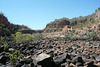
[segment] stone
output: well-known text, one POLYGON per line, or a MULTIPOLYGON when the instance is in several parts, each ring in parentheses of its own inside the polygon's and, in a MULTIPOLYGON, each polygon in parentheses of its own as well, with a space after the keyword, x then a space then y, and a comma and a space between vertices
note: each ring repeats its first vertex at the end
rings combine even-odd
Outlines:
POLYGON ((34 67, 34 63, 30 63, 31 67, 34 67))
POLYGON ((100 67, 100 62, 94 65, 98 66, 96 67, 100 67))
POLYGON ((52 57, 50 57, 50 55, 43 53, 41 54, 39 54, 33 61, 33 62, 36 66, 37 64, 42 66, 43 67, 56 67, 54 64, 52 57))
POLYGON ((62 63, 66 62, 67 57, 66 59, 67 54, 62 54, 64 55, 60 55, 56 57, 54 57, 54 61, 57 66, 59 67, 62 63))
POLYGON ((4 55, 0 56, 0 63, 5 64, 9 58, 4 55))
POLYGON ((19 63, 18 64, 17 62, 16 67, 20 67, 24 64, 19 63))
POLYGON ((48 45, 48 48, 53 48, 53 46, 52 45, 48 45))
POLYGON ((77 67, 72 63, 68 66, 71 67, 77 67))
POLYGON ((93 67, 94 65, 94 61, 90 61, 85 63, 88 67, 93 67))
POLYGON ((15 50, 13 48, 9 48, 10 53, 11 52, 15 50))
POLYGON ((51 57, 55 56, 52 54, 55 52, 51 50, 47 50, 45 53, 50 55, 51 57))
POLYGON ((100 55, 96 57, 96 61, 100 61, 100 55))
POLYGON ((6 67, 6 65, 1 65, 3 66, 0 66, 1 67, 6 67))
POLYGON ((83 62, 83 61, 82 57, 78 56, 77 56, 72 59, 72 63, 75 64, 78 62, 84 63, 83 62))
POLYGON ((70 28, 71 30, 71 26, 67 25, 62 29, 62 33, 68 33, 69 31, 70 28))
POLYGON ((69 54, 67 54, 66 57, 67 59, 71 59, 71 55, 69 54))
POLYGON ((100 23, 99 23, 96 28, 96 31, 99 32, 100 32, 100 23))
POLYGON ((25 64, 21 67, 31 67, 27 64, 25 64))
POLYGON ((91 59, 95 60, 95 56, 91 55, 90 54, 90 59, 91 59))
POLYGON ((47 54, 43 53, 39 55, 36 57, 36 59, 38 62, 43 60, 47 58, 49 58, 51 57, 47 54))
POLYGON ((63 65, 62 63, 60 67, 66 67, 66 64, 64 62, 63 65))
POLYGON ((25 64, 29 64, 34 60, 32 58, 28 58, 25 60, 25 64))
POLYGON ((76 65, 77 67, 82 66, 83 66, 83 63, 79 62, 77 62, 76 65))
POLYGON ((4 51, 4 46, 0 46, 0 53, 4 51))

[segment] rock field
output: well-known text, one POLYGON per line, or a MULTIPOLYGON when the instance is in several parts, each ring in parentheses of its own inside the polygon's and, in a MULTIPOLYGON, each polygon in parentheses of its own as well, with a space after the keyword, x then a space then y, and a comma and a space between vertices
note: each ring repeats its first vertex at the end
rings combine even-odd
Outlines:
POLYGON ((72 40, 67 40, 63 38, 47 38, 43 39, 39 41, 34 41, 30 43, 9 43, 10 47, 9 48, 6 52, 3 51, 4 45, 0 46, 0 67, 11 67, 11 66, 14 67, 100 67, 100 41, 96 41, 82 40, 70 41, 72 40), (16 49, 20 51, 20 53, 21 53, 25 55, 25 57, 17 62, 12 66, 10 60, 9 62, 9 58, 5 56, 6 54, 11 52, 11 51, 16 49))

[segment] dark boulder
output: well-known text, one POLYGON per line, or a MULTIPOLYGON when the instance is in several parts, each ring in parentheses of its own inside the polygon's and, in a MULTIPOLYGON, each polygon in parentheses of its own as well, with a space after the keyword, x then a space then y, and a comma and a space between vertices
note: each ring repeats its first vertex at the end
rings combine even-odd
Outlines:
POLYGON ((59 67, 62 63, 66 62, 67 56, 67 54, 62 54, 64 55, 61 55, 54 57, 54 61, 57 66, 59 67))
POLYGON ((83 62, 83 60, 81 56, 77 56, 72 59, 72 63, 75 64, 78 62, 84 63, 83 62))
POLYGON ((34 62, 35 66, 37 65, 41 65, 43 67, 56 67, 54 62, 53 61, 52 57, 49 57, 51 56, 44 53, 41 54, 40 54, 33 60, 33 64, 34 62))
POLYGON ((29 64, 34 60, 30 57, 25 60, 25 64, 29 64))
POLYGON ((96 61, 100 61, 100 55, 96 57, 96 61))
POLYGON ((4 55, 1 55, 0 58, 0 63, 5 64, 7 61, 8 60, 10 59, 4 55))
POLYGON ((0 53, 4 51, 4 46, 1 46, 0 44, 0 53))

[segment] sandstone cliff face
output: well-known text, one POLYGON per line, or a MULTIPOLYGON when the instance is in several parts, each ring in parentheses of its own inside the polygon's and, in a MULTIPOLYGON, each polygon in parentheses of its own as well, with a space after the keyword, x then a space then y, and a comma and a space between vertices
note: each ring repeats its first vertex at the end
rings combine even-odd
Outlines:
POLYGON ((51 32, 62 31, 65 26, 68 25, 72 26, 77 25, 81 23, 85 23, 87 21, 91 19, 83 18, 82 19, 78 19, 72 20, 61 19, 61 21, 54 21, 51 23, 47 24, 46 29, 45 27, 44 32, 51 32))
POLYGON ((56 20, 51 23, 47 24, 46 28, 62 28, 66 25, 70 25, 70 22, 69 21, 65 19, 61 19, 60 21, 58 20, 56 20))
POLYGON ((88 19, 86 18, 82 18, 84 19, 80 19, 72 20, 70 25, 72 26, 77 25, 81 23, 85 23, 88 19))
POLYGON ((62 19, 58 20, 60 19, 56 20, 48 24, 47 25, 45 29, 44 28, 44 32, 54 32, 61 31, 64 26, 69 25, 70 25, 70 22, 68 20, 64 19, 62 19))

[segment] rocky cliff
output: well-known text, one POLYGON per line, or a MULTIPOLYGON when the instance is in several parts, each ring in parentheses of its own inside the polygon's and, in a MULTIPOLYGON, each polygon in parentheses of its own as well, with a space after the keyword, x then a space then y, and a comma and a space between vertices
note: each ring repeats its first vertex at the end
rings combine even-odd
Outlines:
POLYGON ((69 25, 74 28, 79 28, 84 27, 89 23, 96 23, 100 21, 100 10, 98 7, 98 10, 94 13, 90 15, 82 17, 83 16, 73 18, 71 19, 66 18, 56 19, 52 22, 51 21, 48 25, 47 23, 45 30, 44 28, 44 32, 53 32, 62 31, 63 28, 67 25, 69 25))
POLYGON ((11 27, 10 23, 7 19, 3 14, 0 14, 0 35, 5 36, 6 35, 10 35, 11 31, 11 27))
POLYGON ((12 33, 16 33, 16 32, 21 30, 24 29, 30 29, 26 26, 22 25, 17 25, 10 23, 6 17, 1 13, 0 16, 0 36, 8 36, 12 34, 12 33))
POLYGON ((64 26, 66 25, 70 25, 70 23, 66 18, 62 18, 60 19, 56 19, 52 22, 46 25, 46 29, 45 27, 44 32, 54 32, 61 31, 64 26))

